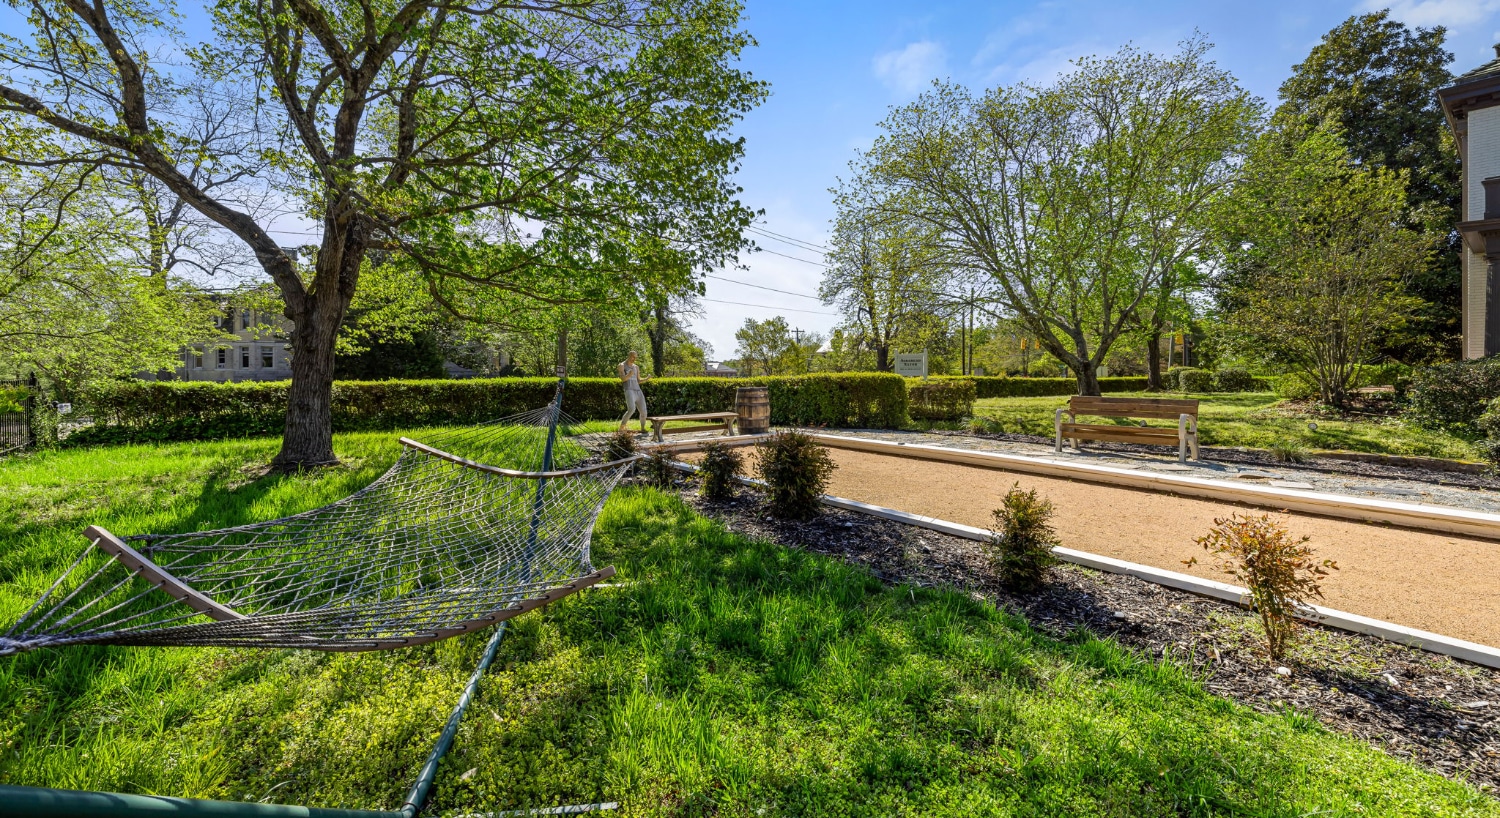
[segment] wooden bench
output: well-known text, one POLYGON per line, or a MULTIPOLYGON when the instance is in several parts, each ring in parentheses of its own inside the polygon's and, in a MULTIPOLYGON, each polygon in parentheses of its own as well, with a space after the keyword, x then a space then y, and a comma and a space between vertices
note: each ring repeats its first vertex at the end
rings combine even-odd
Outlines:
POLYGON ((1199 460, 1197 429, 1199 401, 1189 399, 1121 398, 1073 396, 1068 407, 1057 409, 1055 415, 1056 451, 1062 453, 1064 439, 1070 440, 1073 448, 1077 449, 1079 440, 1177 445, 1180 462, 1186 462, 1190 451, 1193 460, 1199 460), (1177 428, 1075 422, 1078 415, 1114 418, 1177 420, 1177 428))
POLYGON ((719 412, 652 417, 647 418, 652 425, 653 440, 662 442, 663 435, 688 433, 708 430, 721 429, 725 435, 733 434, 734 424, 738 417, 737 412, 719 412), (703 425, 664 429, 665 424, 674 421, 708 421, 703 425))

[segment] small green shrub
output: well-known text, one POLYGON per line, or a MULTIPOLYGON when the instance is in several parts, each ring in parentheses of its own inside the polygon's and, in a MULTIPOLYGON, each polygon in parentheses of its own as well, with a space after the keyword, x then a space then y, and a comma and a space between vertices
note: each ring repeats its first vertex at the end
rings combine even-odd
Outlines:
POLYGON ((1272 379, 1272 391, 1280 398, 1287 400, 1304 400, 1312 398, 1318 394, 1316 385, 1310 382, 1302 375, 1293 373, 1282 375, 1272 379))
POLYGON ((1263 383, 1248 371, 1240 368, 1227 368, 1213 374, 1213 392, 1246 392, 1257 391, 1262 387, 1263 383))
POLYGON ((1002 583, 1011 589, 1022 592, 1031 592, 1042 584, 1046 570, 1058 562, 1052 550, 1059 542, 1050 521, 1055 509, 1050 501, 1040 497, 1035 489, 1022 491, 1017 483, 1006 495, 1001 506, 993 511, 995 525, 989 540, 993 558, 1002 583))
POLYGON ((1477 423, 1491 401, 1500 396, 1500 355, 1488 358, 1439 364, 1416 370, 1407 389, 1408 414, 1413 422, 1426 428, 1449 432, 1467 437, 1477 437, 1481 432, 1477 423))
POLYGON ((1214 391, 1215 383, 1214 373, 1204 370, 1193 368, 1183 368, 1176 373, 1176 385, 1177 391, 1188 393, 1206 393, 1214 391))
POLYGON ((923 381, 914 379, 908 382, 908 410, 911 418, 921 420, 957 420, 971 415, 976 397, 976 383, 970 379, 948 379, 923 381))
POLYGON ((652 449, 644 460, 638 461, 637 472, 645 483, 654 487, 665 489, 674 485, 680 474, 675 467, 673 454, 665 448, 658 447, 652 449))
POLYGON ((735 478, 739 474, 742 464, 742 459, 738 451, 723 443, 717 442, 704 443, 700 450, 703 456, 699 466, 699 474, 702 478, 700 489, 701 496, 708 501, 718 502, 733 498, 736 483, 735 478))
POLYGON ((1299 440, 1290 438, 1274 442, 1268 447, 1268 451, 1274 460, 1284 463, 1300 464, 1309 461, 1310 455, 1307 446, 1299 440))
POLYGON ((624 459, 636 454, 637 450, 636 434, 627 430, 617 430, 610 434, 606 446, 605 456, 609 461, 624 459))
MULTIPOLYGON (((1310 612, 1311 598, 1322 597, 1321 580, 1338 567, 1332 560, 1315 561, 1312 549, 1305 545, 1311 538, 1293 539, 1282 525, 1266 515, 1257 516, 1233 514, 1228 518, 1216 518, 1214 529, 1195 541, 1213 555, 1222 571, 1249 589, 1252 608, 1260 614, 1268 651, 1273 659, 1281 659, 1295 639, 1298 627, 1297 614, 1310 612)), ((1184 564, 1197 564, 1195 557, 1184 564)))
POLYGON ((977 416, 966 419, 965 426, 971 434, 1006 434, 1004 423, 998 419, 988 416, 977 416))
POLYGON ((768 511, 774 516, 786 519, 805 520, 815 517, 821 510, 821 498, 836 466, 826 449, 818 444, 807 434, 794 431, 782 431, 773 434, 757 446, 757 474, 766 483, 768 511))

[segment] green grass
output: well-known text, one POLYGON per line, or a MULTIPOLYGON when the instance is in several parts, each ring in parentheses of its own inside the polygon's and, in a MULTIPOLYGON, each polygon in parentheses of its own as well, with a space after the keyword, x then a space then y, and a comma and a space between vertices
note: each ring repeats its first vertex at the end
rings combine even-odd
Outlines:
MULTIPOLYGON (((1282 401, 1271 393, 1219 393, 1186 396, 1200 400, 1200 441, 1207 446, 1266 448, 1279 441, 1296 440, 1309 448, 1400 455, 1415 455, 1470 460, 1482 459, 1471 444, 1452 435, 1421 429, 1398 419, 1329 420, 1290 416, 1277 407, 1282 401), (1308 429, 1308 420, 1315 420, 1317 431, 1308 429)), ((1053 410, 1067 404, 1067 397, 1040 397, 1032 398, 993 398, 976 401, 974 415, 994 420, 997 431, 1054 436, 1053 410)), ((1182 397, 1149 393, 1124 393, 1108 397, 1182 397)))
MULTIPOLYGON (((663 493, 633 488, 619 491, 604 509, 595 538, 595 564, 619 567, 619 586, 588 591, 516 620, 439 776, 434 812, 619 800, 624 815, 845 816, 930 815, 1500 815, 1500 802, 1324 730, 1303 715, 1264 716, 1210 695, 1174 662, 1149 662, 1085 633, 1059 642, 1030 629, 1024 621, 957 593, 882 585, 859 567, 731 534, 663 493)), ((488 637, 478 634, 418 648, 371 654, 213 649, 73 648, 0 659, 0 782, 363 808, 396 807, 488 637)), ((395 457, 394 435, 362 434, 336 438, 348 468, 302 477, 252 478, 252 468, 275 452, 274 440, 139 446, 48 453, 0 462, 0 622, 10 618, 83 543, 78 532, 96 522, 122 534, 204 527, 286 514, 341 496, 373 478, 395 457)))

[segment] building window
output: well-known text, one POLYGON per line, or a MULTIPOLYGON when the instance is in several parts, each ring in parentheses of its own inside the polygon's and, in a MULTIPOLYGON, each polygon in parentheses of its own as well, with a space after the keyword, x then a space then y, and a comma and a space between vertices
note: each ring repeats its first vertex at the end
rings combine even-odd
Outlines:
POLYGON ((217 354, 216 367, 218 369, 225 369, 227 365, 227 354, 228 350, 224 348, 220 348, 216 350, 217 354))
POLYGON ((241 369, 247 369, 251 368, 251 355, 249 347, 241 347, 240 349, 241 369))
POLYGON ((201 347, 194 347, 194 367, 198 369, 203 369, 204 365, 204 349, 201 347))
POLYGON ((245 330, 250 328, 252 324, 251 317, 251 311, 247 309, 240 310, 240 329, 245 330))
POLYGON ((274 368, 274 357, 273 348, 269 346, 262 346, 259 348, 261 364, 261 368, 274 368))

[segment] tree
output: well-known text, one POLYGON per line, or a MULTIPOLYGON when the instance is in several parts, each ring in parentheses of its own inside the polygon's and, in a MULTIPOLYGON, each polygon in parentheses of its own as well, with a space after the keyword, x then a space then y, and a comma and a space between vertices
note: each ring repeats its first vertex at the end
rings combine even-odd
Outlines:
POLYGON ((1294 371, 1316 385, 1323 402, 1341 408, 1361 369, 1387 334, 1400 328, 1419 301, 1404 292, 1402 277, 1424 263, 1432 245, 1431 237, 1404 226, 1406 174, 1361 163, 1349 155, 1336 129, 1323 126, 1309 134, 1297 128, 1272 131, 1259 140, 1247 164, 1245 177, 1226 209, 1231 227, 1224 251, 1236 260, 1230 302, 1237 307, 1226 316, 1226 328, 1247 354, 1294 371))
POLYGON ((925 223, 948 263, 992 276, 1000 306, 1021 321, 1042 347, 1075 372, 1080 394, 1099 395, 1097 369, 1147 299, 1159 290, 1164 276, 1199 253, 1207 240, 1210 205, 1225 194, 1259 113, 1258 104, 1230 76, 1206 60, 1208 44, 1194 39, 1169 59, 1126 48, 1113 57, 1079 59, 1074 70, 1049 87, 1019 86, 994 90, 977 99, 960 87, 941 83, 912 103, 892 111, 864 162, 863 173, 891 191, 887 200, 909 218, 925 223))
POLYGON ((844 329, 874 353, 875 371, 893 371, 891 352, 895 338, 910 333, 923 316, 933 313, 933 290, 940 279, 934 239, 921 234, 924 224, 907 219, 880 204, 875 191, 858 181, 835 189, 838 212, 825 260, 827 267, 818 293, 824 304, 836 305, 845 317, 844 329))
POLYGON ((1452 80, 1447 67, 1454 56, 1444 48, 1445 28, 1411 28, 1389 18, 1389 10, 1353 16, 1328 32, 1281 86, 1277 117, 1296 121, 1303 128, 1333 125, 1340 132, 1353 161, 1405 172, 1408 213, 1403 222, 1418 231, 1439 231, 1449 236, 1446 243, 1427 266, 1408 275, 1407 290, 1427 303, 1417 309, 1407 331, 1387 345, 1385 352, 1408 362, 1457 356, 1461 327, 1461 242, 1455 230, 1461 193, 1458 156, 1434 91, 1452 80))
POLYGON ((810 361, 825 339, 817 333, 800 333, 801 337, 797 337, 784 318, 778 316, 761 321, 748 318, 735 335, 738 346, 735 355, 740 359, 746 375, 782 375, 807 373, 810 361))
POLYGON ((72 400, 90 383, 144 371, 174 368, 186 343, 218 337, 216 302, 197 296, 159 266, 149 264, 148 237, 139 207, 111 195, 112 180, 98 169, 81 170, 67 164, 36 167, 0 165, 0 329, 0 368, 20 372, 36 370, 49 380, 61 400, 72 400))
MULTIPOLYGON (((475 7, 425 0, 378 4, 365 0, 217 0, 213 41, 172 49, 186 37, 170 27, 175 8, 125 0, 28 0, 30 38, 0 42, 0 126, 41 125, 60 160, 84 168, 113 167, 149 176, 247 247, 281 293, 291 326, 293 376, 282 446, 272 465, 283 470, 332 463, 331 392, 336 341, 370 251, 379 249, 420 276, 433 300, 453 314, 499 324, 541 305, 632 303, 644 280, 679 290, 692 270, 714 268, 745 245, 740 233, 750 218, 729 178, 744 148, 726 129, 764 95, 764 86, 729 65, 750 41, 737 27, 741 8, 731 0, 531 0, 475 7), (242 197, 202 180, 242 178, 253 169, 260 184, 317 224, 318 244, 305 260, 288 254, 242 197), (228 100, 235 115, 228 148, 180 125, 196 97, 228 100), (655 256, 667 246, 682 262, 660 267, 639 264, 643 247, 655 256), (196 156, 210 160, 197 180, 190 171, 196 156)), ((13 149, 0 161, 25 164, 31 157, 13 149)))

